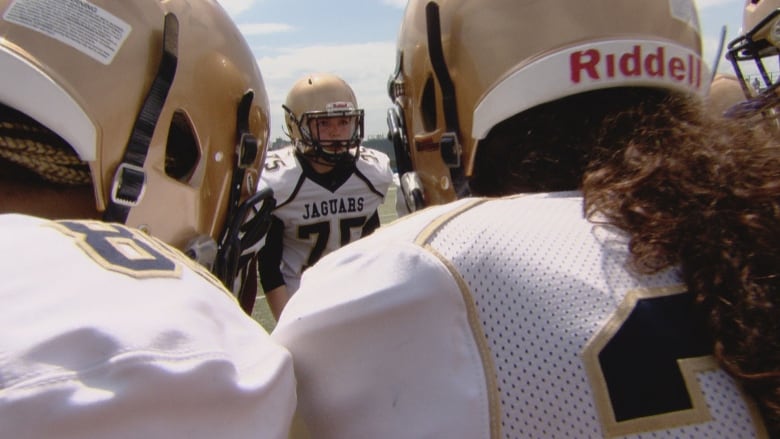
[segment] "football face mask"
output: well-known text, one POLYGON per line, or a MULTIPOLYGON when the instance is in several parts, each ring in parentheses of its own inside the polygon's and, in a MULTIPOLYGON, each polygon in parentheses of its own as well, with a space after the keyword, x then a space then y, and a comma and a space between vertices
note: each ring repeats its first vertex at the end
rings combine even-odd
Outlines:
POLYGON ((309 160, 328 165, 351 164, 357 159, 360 142, 363 137, 363 110, 354 109, 350 102, 341 102, 326 105, 327 111, 316 111, 304 113, 299 124, 299 130, 301 134, 299 149, 309 160))

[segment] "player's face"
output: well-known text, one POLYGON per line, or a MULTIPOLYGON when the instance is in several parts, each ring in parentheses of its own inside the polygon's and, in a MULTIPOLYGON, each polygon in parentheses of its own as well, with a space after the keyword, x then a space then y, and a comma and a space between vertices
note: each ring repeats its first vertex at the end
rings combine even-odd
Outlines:
POLYGON ((310 123, 310 127, 313 137, 317 138, 320 142, 324 142, 323 146, 328 146, 328 141, 346 141, 350 139, 355 131, 356 121, 354 116, 336 116, 334 117, 322 117, 314 119, 310 123))

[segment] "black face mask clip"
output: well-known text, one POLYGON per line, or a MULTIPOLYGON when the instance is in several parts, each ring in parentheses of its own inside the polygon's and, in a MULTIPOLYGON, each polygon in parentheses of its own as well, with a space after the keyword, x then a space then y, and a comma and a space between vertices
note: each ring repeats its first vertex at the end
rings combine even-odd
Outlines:
MULTIPOLYGON (((253 261, 262 244, 262 240, 270 227, 271 213, 275 207, 272 189, 268 188, 255 193, 242 203, 240 201, 244 180, 247 175, 246 171, 256 159, 260 149, 257 139, 249 130, 249 115, 254 94, 251 90, 245 93, 238 106, 236 135, 238 140, 234 156, 234 167, 230 190, 229 207, 224 228, 219 240, 213 272, 238 299, 245 312, 251 314, 256 294, 255 290, 246 286, 253 286, 255 282, 247 282, 254 273, 253 261)), ((257 182, 247 180, 246 184, 254 188, 257 182)))

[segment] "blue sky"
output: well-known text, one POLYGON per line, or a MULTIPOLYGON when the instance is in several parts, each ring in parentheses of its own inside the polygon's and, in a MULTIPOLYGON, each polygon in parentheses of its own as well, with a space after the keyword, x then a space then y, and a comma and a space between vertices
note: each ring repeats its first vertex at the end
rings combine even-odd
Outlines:
MULTIPOLYGON (((406 0, 218 0, 238 25, 256 56, 263 74, 271 105, 271 140, 282 136, 283 113, 281 107, 289 89, 297 79, 310 72, 322 71, 336 74, 344 78, 354 89, 360 106, 366 110, 366 136, 384 135, 386 131, 386 110, 390 102, 386 92, 386 84, 395 62, 395 43, 406 0)), ((741 25, 744 0, 694 0, 698 6, 704 44, 704 60, 711 65, 714 59, 722 26, 727 25, 727 42, 739 35, 741 25)), ((718 70, 730 72, 730 65, 722 59, 718 70)))

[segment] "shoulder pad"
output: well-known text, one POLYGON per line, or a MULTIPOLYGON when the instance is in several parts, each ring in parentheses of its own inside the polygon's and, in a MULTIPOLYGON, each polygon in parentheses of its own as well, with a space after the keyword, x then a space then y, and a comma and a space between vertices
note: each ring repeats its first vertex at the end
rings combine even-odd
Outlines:
POLYGON ((359 152, 359 156, 356 162, 356 166, 360 172, 368 178, 380 191, 385 192, 393 180, 393 172, 390 166, 390 160, 387 154, 377 150, 361 146, 359 152))
POLYGON ((270 151, 267 154, 264 166, 261 173, 258 189, 269 187, 273 189, 275 199, 279 202, 285 200, 290 196, 302 174, 302 169, 295 156, 293 146, 289 146, 278 150, 270 151))

